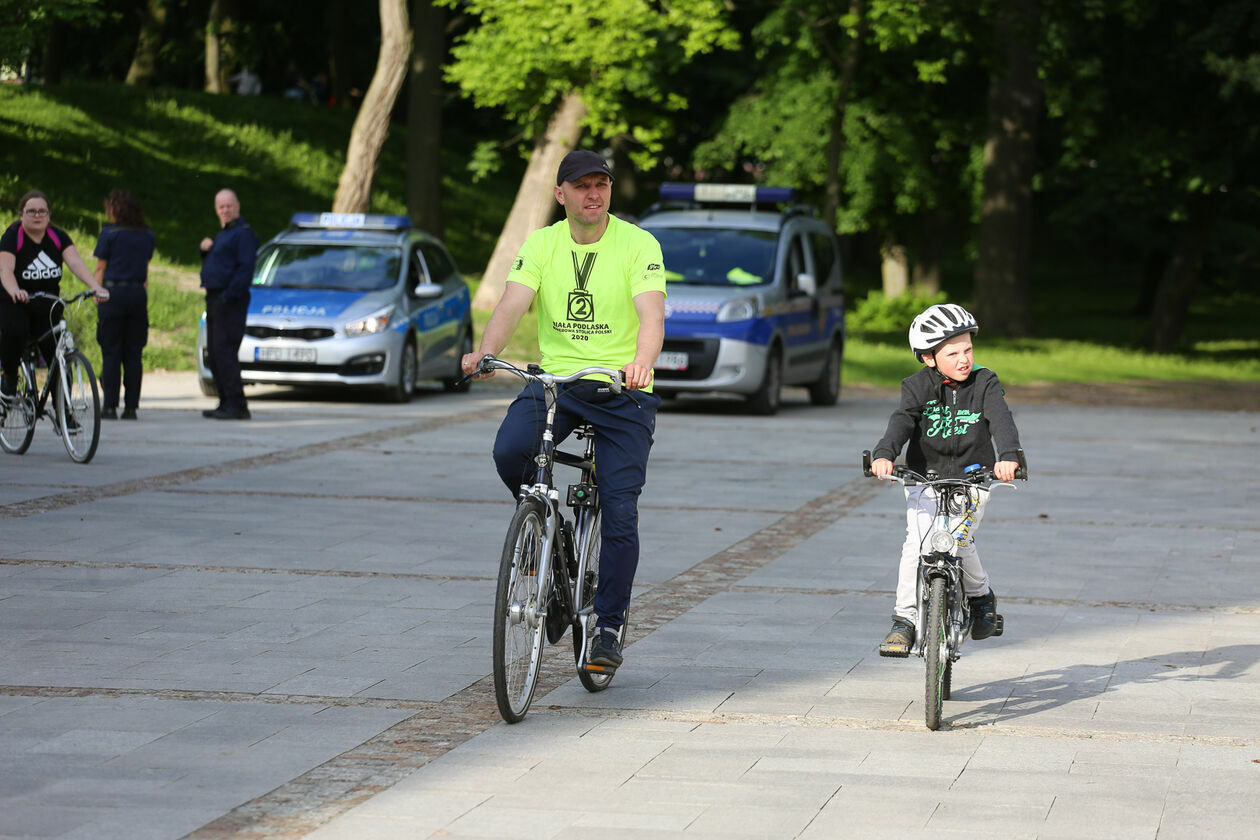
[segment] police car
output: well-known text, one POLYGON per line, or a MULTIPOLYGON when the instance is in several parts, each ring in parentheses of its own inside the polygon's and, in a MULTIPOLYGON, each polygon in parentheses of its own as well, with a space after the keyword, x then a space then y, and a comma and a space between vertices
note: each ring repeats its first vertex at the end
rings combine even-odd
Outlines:
POLYGON ((665 341, 655 368, 654 390, 666 397, 683 392, 727 392, 746 396, 750 412, 769 415, 777 412, 783 385, 806 385, 813 405, 833 405, 838 400, 845 339, 843 281, 839 247, 833 228, 816 217, 812 208, 794 203, 796 196, 793 188, 701 183, 691 184, 665 183, 661 188, 661 199, 639 221, 662 245, 667 284, 665 341))
MULTIPOLYGON (((465 390, 459 360, 474 347, 469 291, 445 247, 436 238, 412 228, 407 216, 328 213, 297 213, 288 228, 260 248, 252 281, 245 336, 239 350, 243 382, 312 386, 341 386, 382 391, 393 401, 408 401, 420 379, 439 379, 447 391, 465 390)), ((202 391, 212 397, 216 392, 208 365, 204 314, 198 334, 197 358, 202 391)))

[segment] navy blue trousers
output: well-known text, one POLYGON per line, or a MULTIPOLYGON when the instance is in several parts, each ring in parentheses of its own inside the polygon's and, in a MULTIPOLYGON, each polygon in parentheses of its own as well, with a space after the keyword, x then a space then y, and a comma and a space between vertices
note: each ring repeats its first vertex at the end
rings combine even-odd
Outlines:
MULTIPOLYGON (((581 421, 589 422, 595 430, 595 453, 602 527, 599 579, 594 605, 598 626, 618 628, 623 624, 639 559, 639 547, 637 502, 646 478, 646 468, 654 434, 659 395, 637 391, 601 398, 594 393, 601 385, 595 380, 573 383, 560 394, 553 431, 556 443, 565 439, 581 421)), ((537 470, 532 460, 539 448, 546 415, 544 389, 537 383, 529 383, 509 407, 496 438, 493 455, 499 475, 515 498, 523 484, 532 485, 537 470)))
POLYGON ((147 292, 141 283, 110 284, 110 299, 99 305, 96 337, 102 353, 102 363, 100 378, 103 394, 103 407, 116 409, 119 405, 121 392, 125 386, 125 408, 138 409, 142 377, 142 354, 148 337, 147 292))
POLYGON ((238 355, 240 345, 243 340, 250 297, 248 292, 236 298, 228 299, 224 297, 221 290, 206 290, 206 320, 209 367, 217 389, 221 407, 233 410, 246 407, 245 398, 238 355))

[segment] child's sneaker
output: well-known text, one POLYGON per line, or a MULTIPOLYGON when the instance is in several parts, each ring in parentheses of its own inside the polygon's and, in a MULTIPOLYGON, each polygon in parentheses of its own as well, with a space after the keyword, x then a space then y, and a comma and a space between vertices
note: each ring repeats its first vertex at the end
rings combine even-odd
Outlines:
POLYGON ((614 669, 621 666, 623 659, 618 631, 614 628, 598 627, 590 646, 590 652, 587 660, 590 664, 606 666, 614 669))
POLYGON ((996 597, 994 592, 991 588, 986 595, 969 598, 969 607, 972 620, 971 627, 971 639, 980 640, 995 636, 1000 636, 1003 631, 1003 617, 996 613, 996 597))
POLYGON ((892 627, 880 645, 879 652, 880 656, 903 658, 909 656, 915 639, 915 630, 914 625, 905 619, 894 616, 892 627))

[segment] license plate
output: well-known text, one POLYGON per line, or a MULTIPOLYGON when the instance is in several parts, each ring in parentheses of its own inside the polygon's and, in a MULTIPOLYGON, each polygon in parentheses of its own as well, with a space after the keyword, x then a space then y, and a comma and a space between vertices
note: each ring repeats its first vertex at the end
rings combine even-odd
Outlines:
POLYGON ((266 362, 279 362, 312 363, 316 362, 316 350, 312 348, 277 348, 255 347, 255 361, 266 362))
POLYGON ((655 367, 658 369, 676 371, 682 371, 687 369, 689 361, 687 352, 663 352, 659 354, 655 367))

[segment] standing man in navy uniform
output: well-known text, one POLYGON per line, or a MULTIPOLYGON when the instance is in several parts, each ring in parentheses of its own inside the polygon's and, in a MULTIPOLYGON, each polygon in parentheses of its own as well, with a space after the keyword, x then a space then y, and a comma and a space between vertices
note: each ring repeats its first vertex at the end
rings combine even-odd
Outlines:
POLYGON ((206 316, 208 363, 219 397, 218 408, 202 412, 205 417, 223 420, 247 420, 251 417, 244 395, 238 352, 244 334, 258 241, 251 227, 240 215, 240 204, 235 192, 224 188, 215 195, 214 205, 222 230, 213 238, 204 238, 200 245, 202 258, 201 285, 206 291, 206 316))

